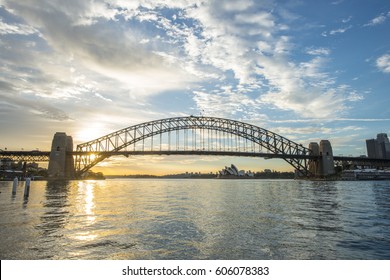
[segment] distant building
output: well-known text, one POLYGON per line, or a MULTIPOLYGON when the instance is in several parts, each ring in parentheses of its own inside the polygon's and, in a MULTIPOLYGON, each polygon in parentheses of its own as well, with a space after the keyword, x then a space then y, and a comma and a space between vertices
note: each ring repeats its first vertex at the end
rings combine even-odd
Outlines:
POLYGON ((379 151, 379 146, 376 139, 368 139, 366 140, 367 156, 370 158, 377 158, 379 155, 378 149, 379 151))
POLYGON ((390 159, 390 143, 388 137, 386 133, 381 133, 377 135, 377 140, 379 144, 380 153, 382 154, 383 158, 388 159, 390 159))
POLYGON ((238 170, 238 168, 233 164, 232 163, 230 167, 226 166, 225 167, 225 168, 220 171, 219 172, 219 177, 227 176, 238 177, 254 177, 254 173, 250 171, 246 172, 243 170, 238 170))
POLYGON ((369 158, 386 159, 390 159, 390 143, 388 137, 386 133, 379 133, 381 134, 377 134, 377 138, 375 139, 366 139, 367 154, 369 158))

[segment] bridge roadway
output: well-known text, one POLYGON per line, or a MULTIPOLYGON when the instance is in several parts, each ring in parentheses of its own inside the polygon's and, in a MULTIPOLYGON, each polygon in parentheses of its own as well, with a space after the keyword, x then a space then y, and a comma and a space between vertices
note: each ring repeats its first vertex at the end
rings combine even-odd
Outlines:
POLYGON ((0 151, 0 160, 3 159, 10 159, 13 161, 17 162, 21 161, 30 162, 42 162, 49 161, 50 153, 50 151, 40 151, 36 150, 32 151, 2 151, 4 150, 0 151))
POLYGON ((281 154, 277 154, 254 152, 246 152, 224 151, 217 151, 195 150, 187 150, 181 151, 173 150, 175 151, 163 150, 156 150, 154 151, 121 151, 95 152, 72 152, 71 155, 86 155, 97 154, 108 157, 121 155, 126 157, 130 156, 141 155, 199 155, 222 156, 228 156, 249 157, 253 157, 274 158, 307 159, 316 159, 319 157, 307 155, 297 155, 281 154))
MULTIPOLYGON (((99 155, 104 157, 119 156, 127 156, 146 155, 200 155, 223 156, 255 157, 272 158, 278 158, 315 159, 319 158, 315 156, 305 155, 271 154, 272 153, 247 152, 221 151, 208 151, 202 150, 192 151, 176 151, 178 150, 172 151, 157 150, 153 151, 118 151, 96 152, 81 152, 79 151, 67 152, 68 155, 77 156, 99 155)), ((0 158, 8 158, 14 161, 41 162, 49 161, 50 151, 0 151, 0 158)))
MULTIPOLYGON (((95 155, 99 154, 105 157, 118 156, 127 156, 125 157, 140 155, 199 155, 222 156, 254 157, 259 157, 267 159, 276 158, 304 159, 315 160, 321 158, 317 156, 307 155, 299 155, 277 154, 254 152, 215 151, 195 150, 185 151, 172 151, 157 150, 153 151, 121 151, 95 152, 85 152, 75 151, 68 153, 74 156, 85 156, 95 154, 95 155)), ((50 151, 37 151, 0 151, 0 159, 10 159, 13 161, 40 162, 44 162, 49 161, 50 151)), ((367 166, 390 167, 390 159, 381 159, 361 157, 334 156, 334 160, 336 164, 347 164, 351 165, 354 164, 367 166)))
POLYGON ((339 166, 346 165, 351 165, 370 166, 380 168, 386 167, 390 167, 390 159, 382 159, 363 157, 356 157, 338 156, 334 156, 334 161, 336 166, 339 165, 339 166))

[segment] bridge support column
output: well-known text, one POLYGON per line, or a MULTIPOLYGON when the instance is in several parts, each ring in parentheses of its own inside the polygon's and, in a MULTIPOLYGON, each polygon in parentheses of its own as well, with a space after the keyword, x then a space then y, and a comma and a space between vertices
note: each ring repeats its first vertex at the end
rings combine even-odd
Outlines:
POLYGON ((72 179, 75 177, 75 173, 73 157, 72 155, 67 155, 67 152, 73 152, 73 140, 71 136, 67 136, 65 132, 56 132, 53 138, 50 156, 49 160, 48 173, 49 178, 66 179, 72 179))
POLYGON ((321 140, 320 143, 319 150, 320 156, 322 156, 319 163, 319 175, 322 176, 327 176, 335 174, 334 161, 332 148, 330 143, 329 140, 321 140))
POLYGON ((311 160, 309 163, 309 171, 313 174, 318 177, 326 177, 335 174, 334 161, 333 153, 332 149, 331 144, 328 140, 321 140, 319 144, 315 142, 311 142, 309 145, 309 149, 312 150, 311 155, 320 157, 319 160, 311 160))
MULTIPOLYGON (((320 175, 319 174, 319 161, 317 160, 310 160, 309 163, 309 171, 316 176, 320 175)), ((309 144, 309 148, 311 151, 311 155, 315 156, 319 156, 320 154, 319 147, 318 143, 314 142, 312 142, 309 144)))

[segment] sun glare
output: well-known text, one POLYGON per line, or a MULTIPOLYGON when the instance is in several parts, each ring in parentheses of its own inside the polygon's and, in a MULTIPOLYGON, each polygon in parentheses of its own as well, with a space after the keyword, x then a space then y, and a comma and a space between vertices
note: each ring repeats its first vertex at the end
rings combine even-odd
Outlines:
POLYGON ((76 133, 76 142, 85 142, 96 139, 108 133, 100 126, 91 126, 89 127, 85 127, 76 133))

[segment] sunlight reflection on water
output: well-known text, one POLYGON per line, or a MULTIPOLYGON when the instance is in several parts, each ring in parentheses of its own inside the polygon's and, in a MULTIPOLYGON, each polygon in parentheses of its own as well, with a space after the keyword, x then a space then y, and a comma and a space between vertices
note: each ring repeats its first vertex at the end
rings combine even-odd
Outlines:
POLYGON ((390 259, 390 182, 316 182, 272 180, 140 180, 77 181, 61 182, 33 182, 29 199, 23 202, 21 186, 15 196, 11 196, 12 182, 0 182, 0 235, 0 259, 390 259))

